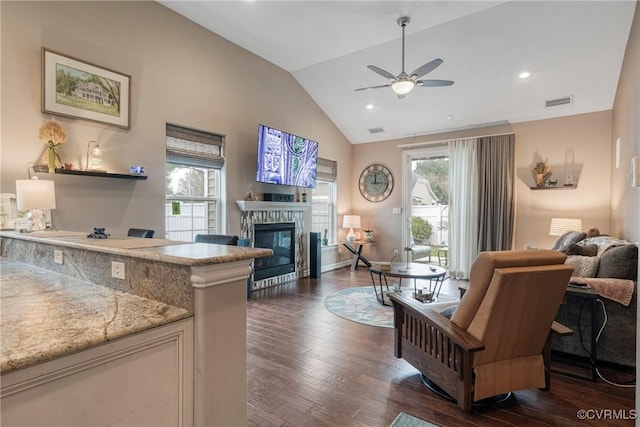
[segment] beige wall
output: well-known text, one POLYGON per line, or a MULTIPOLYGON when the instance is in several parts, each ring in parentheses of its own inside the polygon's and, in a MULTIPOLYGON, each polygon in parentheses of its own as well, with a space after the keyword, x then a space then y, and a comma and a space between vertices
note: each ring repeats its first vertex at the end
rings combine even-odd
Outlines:
POLYGON ((611 232, 636 242, 640 241, 640 188, 630 186, 631 158, 635 156, 640 156, 640 111, 639 107, 640 99, 640 2, 637 2, 634 18, 625 54, 613 109, 612 155, 611 202, 611 232), (620 167, 616 167, 616 141, 620 138, 620 167))
POLYGON ((596 225, 605 233, 609 230, 611 111, 607 111, 560 118, 536 121, 420 137, 358 145, 354 146, 352 179, 353 211, 362 215, 365 225, 368 220, 376 231, 381 259, 390 259, 394 249, 401 249, 403 244, 401 237, 402 215, 392 214, 392 207, 405 207, 402 195, 402 152, 398 145, 411 144, 457 138, 514 132, 516 136, 516 194, 517 200, 515 248, 522 249, 527 245, 542 247, 550 247, 556 239, 548 235, 550 221, 553 216, 580 217, 586 227, 596 225), (397 185, 388 199, 380 203, 369 203, 360 196, 357 187, 359 175, 365 166, 373 162, 383 162, 392 169, 397 185), (565 160, 573 158, 575 163, 574 172, 578 185, 576 189, 530 190, 533 182, 529 168, 539 159, 546 160, 559 179, 559 185, 564 183, 565 160))
POLYGON ((45 147, 37 138, 38 127, 49 117, 40 111, 40 50, 43 46, 132 75, 132 129, 127 130, 79 120, 58 118, 70 137, 60 153, 64 160, 83 165, 87 140, 100 139, 105 151, 105 165, 112 171, 127 171, 130 164, 145 164, 150 179, 140 182, 55 175, 58 207, 54 212, 54 224, 60 228, 84 230, 103 225, 116 235, 133 226, 155 228, 161 237, 164 225, 164 123, 170 122, 226 135, 228 232, 239 232, 239 213, 233 201, 244 197, 248 183, 253 183, 256 192, 289 190, 255 183, 255 146, 257 123, 265 123, 320 141, 320 156, 338 160, 338 185, 339 223, 343 214, 362 213, 363 224, 377 230, 376 259, 390 259, 394 249, 401 249, 401 215, 392 214, 393 207, 403 207, 401 184, 401 151, 396 145, 515 131, 519 176, 524 179, 536 153, 553 164, 561 164, 571 150, 581 168, 577 190, 531 191, 519 177, 517 184, 518 200, 516 246, 549 246, 554 239, 548 235, 548 222, 553 215, 581 215, 585 224, 637 241, 639 192, 626 183, 630 156, 640 154, 638 131, 638 12, 636 11, 613 114, 606 112, 368 144, 352 146, 287 72, 234 45, 153 2, 0 2, 2 58, 1 192, 15 192, 14 179, 26 177, 27 164, 37 160, 45 147), (369 203, 360 196, 356 183, 363 168, 371 162, 382 162, 392 169, 397 185, 389 198, 381 203, 369 203), (612 141, 621 136, 623 168, 612 170, 612 141))
POLYGON ((114 235, 125 233, 129 227, 155 228, 158 238, 164 235, 165 148, 164 135, 166 121, 226 135, 226 187, 228 232, 239 233, 239 210, 233 201, 244 198, 250 183, 255 192, 293 192, 292 188, 255 184, 257 124, 262 123, 319 141, 319 156, 337 160, 340 209, 351 209, 350 179, 351 145, 289 73, 187 20, 155 2, 2 2, 1 6, 2 92, 1 191, 15 193, 15 179, 27 177, 27 164, 38 160, 45 146, 37 139, 38 127, 51 116, 41 113, 41 46, 46 47, 132 76, 132 121, 130 130, 79 120, 55 117, 67 131, 68 141, 59 152, 62 160, 83 167, 87 140, 100 140, 104 151, 104 165, 111 172, 127 172, 130 164, 145 165, 149 178, 146 182, 55 175, 57 208, 53 213, 54 225, 60 228, 87 231, 96 226, 104 226, 114 235))

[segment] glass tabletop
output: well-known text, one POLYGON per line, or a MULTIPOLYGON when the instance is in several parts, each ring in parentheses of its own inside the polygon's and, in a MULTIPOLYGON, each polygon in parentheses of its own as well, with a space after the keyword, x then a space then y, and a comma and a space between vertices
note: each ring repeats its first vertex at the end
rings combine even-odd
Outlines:
POLYGON ((369 270, 373 273, 387 276, 405 278, 427 279, 437 277, 446 274, 446 270, 442 267, 419 263, 394 262, 385 265, 390 265, 390 270, 383 269, 382 265, 373 263, 369 270))

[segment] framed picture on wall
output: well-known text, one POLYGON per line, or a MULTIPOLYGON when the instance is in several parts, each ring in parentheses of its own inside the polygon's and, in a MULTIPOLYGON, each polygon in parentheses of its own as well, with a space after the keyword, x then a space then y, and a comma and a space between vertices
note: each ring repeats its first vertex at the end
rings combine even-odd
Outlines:
POLYGON ((42 111, 67 117, 78 118, 99 122, 130 129, 130 93, 131 77, 127 75, 56 52, 42 47, 42 111))

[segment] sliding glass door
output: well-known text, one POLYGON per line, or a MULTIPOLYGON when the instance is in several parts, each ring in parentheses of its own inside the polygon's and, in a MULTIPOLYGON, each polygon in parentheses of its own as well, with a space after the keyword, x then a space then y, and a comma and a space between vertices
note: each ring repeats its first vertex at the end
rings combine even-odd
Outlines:
POLYGON ((449 178, 448 174, 449 162, 448 148, 445 144, 440 146, 414 150, 404 151, 403 192, 405 210, 403 212, 403 245, 413 248, 412 257, 414 261, 438 263, 445 266, 448 260, 449 224, 449 178))

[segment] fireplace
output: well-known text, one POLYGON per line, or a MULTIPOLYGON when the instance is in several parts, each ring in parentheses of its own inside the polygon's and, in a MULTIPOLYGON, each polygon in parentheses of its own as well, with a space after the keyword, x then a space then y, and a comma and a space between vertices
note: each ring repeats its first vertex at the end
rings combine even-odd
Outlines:
MULTIPOLYGON (((295 228, 291 241, 292 249, 294 255, 293 259, 294 267, 287 267, 287 273, 259 279, 260 275, 265 275, 261 273, 257 276, 252 275, 250 286, 252 291, 288 283, 304 276, 305 270, 304 235, 304 223, 305 211, 310 208, 310 203, 291 202, 248 201, 236 201, 241 213, 240 224, 241 238, 249 240, 254 247, 263 246, 256 244, 256 227, 286 224, 294 224, 295 228)), ((259 260, 254 260, 254 273, 255 271, 255 263, 259 260)))
POLYGON ((281 223, 272 223, 254 224, 254 247, 273 249, 274 255, 268 257, 256 258, 254 262, 254 280, 260 280, 295 272, 296 256, 296 243, 295 223, 291 222, 285 222, 281 223))

